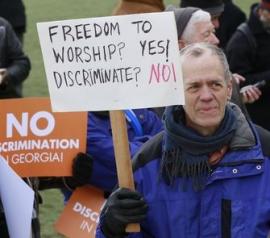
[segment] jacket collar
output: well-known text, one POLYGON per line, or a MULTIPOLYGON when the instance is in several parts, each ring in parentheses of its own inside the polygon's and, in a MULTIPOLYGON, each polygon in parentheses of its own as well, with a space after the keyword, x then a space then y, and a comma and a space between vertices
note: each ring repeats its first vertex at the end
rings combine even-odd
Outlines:
POLYGON ((230 143, 230 149, 233 150, 237 150, 243 148, 248 148, 254 146, 256 143, 256 139, 254 134, 249 123, 239 107, 236 105, 232 103, 231 102, 231 106, 235 113, 237 120, 237 128, 234 136, 231 142, 230 143))
POLYGON ((245 117, 237 106, 233 105, 234 110, 236 111, 237 117, 237 129, 235 135, 230 144, 230 150, 226 153, 224 157, 217 166, 212 172, 209 176, 207 184, 210 184, 216 180, 220 180, 224 179, 242 177, 257 175, 263 172, 264 164, 264 157, 262 151, 260 142, 256 131, 251 123, 247 121, 245 117))

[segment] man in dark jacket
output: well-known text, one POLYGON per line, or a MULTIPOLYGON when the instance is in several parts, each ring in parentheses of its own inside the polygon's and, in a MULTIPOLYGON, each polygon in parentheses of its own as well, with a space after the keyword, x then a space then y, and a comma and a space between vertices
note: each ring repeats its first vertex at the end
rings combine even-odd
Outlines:
POLYGON ((7 98, 17 98, 22 97, 22 83, 27 77, 29 73, 30 69, 30 62, 27 56, 23 52, 21 44, 13 30, 10 24, 4 19, 0 17, 0 99, 7 98))
POLYGON ((14 31, 21 42, 23 42, 23 36, 26 31, 26 19, 25 8, 24 4, 22 0, 1 0, 0 3, 0 17, 2 17, 6 19, 12 26, 14 31))
POLYGON ((151 237, 160 238, 236 237, 257 238, 267 236, 269 230, 270 192, 269 182, 270 176, 269 146, 266 146, 270 138, 266 138, 244 116, 238 106, 229 102, 232 90, 231 76, 226 58, 222 50, 215 46, 204 43, 198 43, 187 46, 180 51, 182 65, 185 100, 185 106, 173 106, 167 107, 164 116, 164 132, 160 133, 145 144, 133 159, 134 165, 134 178, 137 192, 121 187, 111 194, 101 212, 100 221, 96 235, 97 238, 122 238, 126 237, 135 238, 151 237), (142 231, 132 234, 126 233, 125 228, 128 223, 140 223, 142 231))
POLYGON ((227 45, 226 52, 231 70, 242 75, 246 78, 245 84, 254 84, 263 81, 267 82, 265 86, 261 88, 262 94, 259 100, 251 104, 246 105, 252 120, 257 124, 262 126, 270 131, 270 113, 269 109, 270 95, 270 65, 269 61, 270 53, 270 0, 263 0, 258 4, 252 5, 249 19, 247 23, 248 30, 245 34, 243 31, 237 30, 227 45))

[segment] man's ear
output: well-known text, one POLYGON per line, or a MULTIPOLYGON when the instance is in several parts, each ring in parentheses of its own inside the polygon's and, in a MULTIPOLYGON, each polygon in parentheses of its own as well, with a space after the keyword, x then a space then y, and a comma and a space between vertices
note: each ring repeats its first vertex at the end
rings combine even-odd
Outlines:
POLYGON ((233 78, 229 79, 228 83, 227 84, 227 88, 228 92, 227 90, 228 94, 227 92, 228 97, 227 95, 228 99, 229 100, 230 100, 232 96, 233 86, 234 83, 232 79, 233 78))
POLYGON ((186 45, 183 39, 178 39, 178 43, 179 49, 181 49, 185 47, 186 45))

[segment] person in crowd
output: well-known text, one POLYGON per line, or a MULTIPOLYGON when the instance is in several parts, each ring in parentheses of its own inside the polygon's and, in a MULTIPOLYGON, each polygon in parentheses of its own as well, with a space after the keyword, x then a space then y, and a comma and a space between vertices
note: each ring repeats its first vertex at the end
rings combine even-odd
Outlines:
POLYGON ((160 12, 164 10, 165 8, 163 1, 164 0, 119 0, 117 5, 113 11, 113 15, 119 15, 130 14, 141 13, 156 12, 160 12))
POLYGON ((226 46, 231 37, 236 30, 238 26, 242 23, 246 21, 246 16, 244 12, 232 1, 234 0, 223 0, 224 4, 224 10, 220 16, 219 19, 219 26, 216 30, 216 35, 220 41, 219 46, 220 47, 224 49, 225 49, 226 46))
POLYGON ((207 42, 218 46, 219 41, 215 35, 215 29, 213 24, 211 21, 211 17, 209 13, 205 11, 198 8, 192 7, 181 8, 177 8, 170 4, 166 9, 166 11, 173 11, 175 15, 179 47, 180 49, 184 47, 189 44, 197 42, 207 42))
POLYGON ((266 237, 269 229, 270 199, 270 189, 267 185, 270 178, 269 146, 267 144, 270 138, 262 128, 258 128, 248 121, 237 105, 230 103, 230 99, 232 91, 232 78, 226 58, 222 50, 214 45, 205 43, 194 43, 180 50, 184 84, 185 102, 184 106, 179 105, 167 107, 164 116, 164 131, 152 138, 142 147, 133 160, 134 175, 136 191, 125 188, 119 188, 111 194, 102 210, 96 236, 98 238, 115 238, 130 237, 134 238, 151 237, 160 238, 215 237, 266 237), (128 223, 140 223, 141 228, 139 233, 126 233, 125 228, 128 223))
MULTIPOLYGON (((117 183, 117 174, 115 160, 111 125, 108 111, 104 111, 102 112, 89 112, 88 116, 87 137, 87 146, 86 153, 81 153, 77 156, 83 161, 88 161, 83 159, 88 157, 92 158, 92 164, 89 168, 81 166, 82 171, 77 171, 89 176, 88 184, 90 184, 103 190, 109 192, 114 188, 117 183)), ((158 133, 163 129, 162 123, 158 116, 152 111, 148 109, 137 109, 135 110, 126 110, 125 113, 127 125, 127 131, 129 143, 130 154, 133 156, 145 142, 158 133)), ((65 203, 69 198, 73 189, 62 189, 65 196, 65 203)))
POLYGON ((13 29, 21 43, 23 43, 24 34, 26 31, 26 18, 25 7, 23 1, 24 0, 1 0, 0 3, 0 16, 4 18, 12 25, 13 29))
POLYGON ((248 84, 255 85, 259 86, 262 94, 256 102, 246 105, 251 118, 256 124, 260 125, 269 130, 270 128, 270 112, 268 109, 268 104, 270 100, 270 66, 269 62, 270 50, 270 0, 261 0, 261 3, 252 4, 249 18, 246 24, 235 32, 228 44, 226 49, 226 53, 231 70, 242 75, 246 78, 246 81, 241 84, 242 87, 248 84))
POLYGON ((0 17, 0 99, 7 98, 18 98, 22 97, 22 86, 23 82, 27 77, 30 71, 31 66, 29 58, 23 52, 21 44, 8 21, 0 17))

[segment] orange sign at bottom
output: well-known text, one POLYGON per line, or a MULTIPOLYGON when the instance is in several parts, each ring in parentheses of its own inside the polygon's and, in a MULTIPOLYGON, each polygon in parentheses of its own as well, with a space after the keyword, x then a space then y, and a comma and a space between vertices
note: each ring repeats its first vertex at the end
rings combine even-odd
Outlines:
POLYGON ((102 206, 105 200, 103 191, 102 191, 90 186, 83 186, 85 187, 78 188, 74 191, 64 210, 55 224, 55 227, 58 232, 70 238, 94 238, 97 224, 98 224, 100 212, 102 206))

